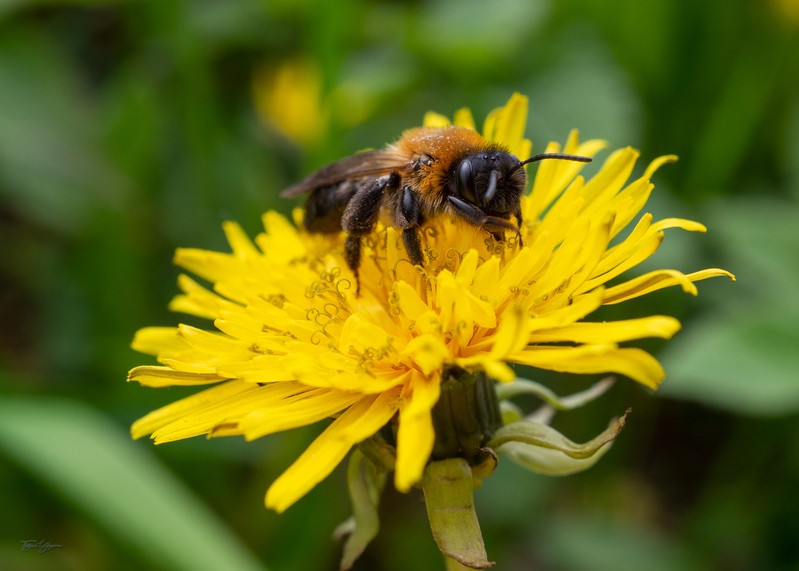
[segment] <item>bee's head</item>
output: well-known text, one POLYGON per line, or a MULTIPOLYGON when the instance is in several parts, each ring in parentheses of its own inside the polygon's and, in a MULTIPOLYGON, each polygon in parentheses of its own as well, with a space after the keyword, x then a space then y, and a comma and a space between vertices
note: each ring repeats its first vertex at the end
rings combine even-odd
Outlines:
POLYGON ((486 211, 499 212, 508 212, 506 205, 517 203, 526 183, 526 175, 523 168, 519 168, 521 161, 513 155, 505 152, 492 150, 473 154, 466 157, 458 165, 456 175, 456 186, 459 197, 477 206, 486 211))
POLYGON ((500 214, 510 212, 517 206, 526 184, 526 174, 523 168, 525 164, 545 159, 557 159, 584 162, 590 162, 592 158, 574 155, 555 153, 546 153, 537 155, 522 161, 513 155, 503 151, 491 150, 469 155, 460 162, 457 168, 455 185, 459 197, 479 207, 487 213, 500 214))

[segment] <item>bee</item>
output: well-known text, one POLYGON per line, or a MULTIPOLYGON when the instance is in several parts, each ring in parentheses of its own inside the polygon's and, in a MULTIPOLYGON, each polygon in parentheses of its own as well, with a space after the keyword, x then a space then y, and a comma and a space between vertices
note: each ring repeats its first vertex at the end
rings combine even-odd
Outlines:
POLYGON ((544 153, 522 160, 508 152, 507 147, 486 140, 474 130, 455 126, 415 128, 404 132, 397 141, 379 150, 364 151, 322 167, 282 192, 282 196, 291 198, 309 192, 305 207, 304 227, 311 232, 328 234, 346 232, 345 259, 356 280, 356 296, 360 291, 359 269, 361 262, 362 238, 373 231, 379 219, 401 230, 402 240, 411 264, 422 265, 424 260, 421 239, 422 225, 437 216, 444 215, 481 229, 502 243, 506 232, 515 232, 522 247, 521 229, 523 224, 520 202, 527 180, 524 165, 545 159, 591 162, 589 157, 557 153, 544 153))

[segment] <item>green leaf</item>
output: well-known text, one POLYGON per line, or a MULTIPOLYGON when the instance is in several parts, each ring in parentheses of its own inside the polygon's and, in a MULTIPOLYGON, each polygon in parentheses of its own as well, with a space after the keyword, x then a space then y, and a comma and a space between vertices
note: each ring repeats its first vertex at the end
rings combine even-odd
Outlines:
POLYGON ((732 59, 732 68, 725 78, 725 85, 719 90, 715 100, 706 102, 704 124, 696 126, 696 150, 691 154, 691 169, 686 187, 719 189, 728 185, 740 165, 747 162, 747 152, 751 150, 755 133, 762 127, 764 119, 772 110, 775 93, 783 80, 782 75, 783 58, 773 56, 783 47, 778 33, 754 42, 732 59))
POLYGON ((704 550, 695 548, 691 550, 680 542, 683 534, 664 533, 645 521, 638 521, 626 514, 618 513, 608 516, 590 515, 590 509, 582 512, 561 514, 547 518, 547 525, 542 526, 537 542, 547 568, 567 570, 618 571, 694 571, 713 568, 703 561, 704 550))
POLYGON ((130 189, 130 184, 110 164, 100 141, 100 122, 84 91, 76 66, 65 55, 65 51, 44 34, 19 27, 0 36, 0 109, 14 111, 4 113, 0 137, 0 197, 19 213, 49 228, 66 232, 75 232, 99 205, 119 209, 130 189))
MULTIPOLYGON (((549 68, 532 76, 529 85, 522 86, 521 91, 530 95, 531 108, 527 133, 533 135, 534 149, 543 149, 549 141, 564 142, 569 130, 579 126, 581 139, 597 137, 610 141, 613 146, 624 144, 638 145, 641 138, 642 112, 641 103, 624 71, 620 68, 603 39, 589 29, 575 27, 566 32, 548 49, 553 56, 549 68)), ((591 165, 583 172, 591 173, 603 162, 601 158, 595 165, 591 165)))
POLYGON ((799 341, 796 324, 799 316, 781 312, 777 309, 752 311, 741 308, 739 312, 695 323, 675 340, 661 356, 668 375, 659 392, 666 396, 690 399, 742 413, 758 415, 776 415, 793 413, 799 409, 799 358, 796 351, 799 341))
POLYGON ((786 186, 791 193, 795 200, 799 200, 799 100, 798 98, 791 110, 787 129, 788 135, 788 141, 784 148, 785 149, 784 162, 789 175, 789 179, 786 186))
POLYGON ((799 250, 799 209, 794 202, 770 200, 740 199, 714 204, 710 228, 721 235, 728 260, 723 263, 737 276, 737 283, 709 282, 702 285, 700 297, 703 301, 717 295, 716 304, 723 304, 724 311, 706 315, 700 320, 686 324, 685 330, 672 340, 660 356, 668 375, 659 392, 663 395, 689 399, 747 414, 764 415, 787 414, 799 410, 799 353, 795 350, 799 343, 799 297, 792 295, 799 277, 796 255, 799 250))
POLYGON ((85 405, 73 401, 39 398, 5 397, 0 400, 0 453, 13 459, 93 518, 101 528, 148 557, 150 566, 164 569, 194 571, 228 569, 253 571, 265 569, 228 528, 145 450, 105 417, 85 405))
POLYGON ((579 472, 591 467, 608 451, 610 443, 620 434, 630 410, 622 417, 612 422, 608 428, 593 439, 583 444, 574 443, 550 426, 527 420, 510 424, 497 431, 488 446, 494 448, 499 452, 507 455, 518 464, 534 472, 552 476, 562 476, 579 472))
POLYGON ((385 486, 386 478, 386 473, 378 469, 357 447, 350 455, 347 473, 348 487, 353 508, 353 516, 337 527, 333 535, 337 539, 345 534, 349 535, 344 547, 340 568, 344 570, 350 569, 356 560, 378 533, 380 525, 378 510, 380 496, 385 486))
POLYGON ((527 2, 523 0, 497 0, 491 4, 491 9, 486 10, 465 8, 463 3, 456 0, 439 0, 420 7, 413 24, 409 29, 411 33, 410 44, 412 49, 423 55, 425 60, 434 60, 449 70, 457 69, 470 73, 486 70, 493 71, 499 62, 510 59, 515 51, 528 42, 545 20, 549 7, 549 2, 527 2))
POLYGON ((487 560, 483 539, 475 511, 473 496, 474 483, 471 470, 467 462, 461 458, 450 458, 428 464, 424 472, 423 487, 426 507, 433 536, 440 550, 447 556, 470 568, 481 569, 490 567, 494 564, 487 560))
POLYGON ((44 9, 49 8, 53 10, 62 7, 72 8, 80 6, 87 6, 91 7, 98 6, 103 6, 105 7, 120 3, 115 0, 2 0, 0 3, 0 17, 7 17, 15 11, 30 10, 32 11, 38 8, 44 9))

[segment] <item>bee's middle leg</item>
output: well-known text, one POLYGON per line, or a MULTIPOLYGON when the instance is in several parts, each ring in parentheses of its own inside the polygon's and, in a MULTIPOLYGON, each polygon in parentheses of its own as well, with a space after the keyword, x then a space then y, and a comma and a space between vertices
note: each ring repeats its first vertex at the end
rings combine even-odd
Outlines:
POLYGON ((403 187, 403 192, 396 211, 396 223, 402 230, 402 238, 411 263, 415 265, 421 265, 423 262, 423 255, 421 246, 419 229, 423 221, 421 207, 418 198, 410 186, 403 187))

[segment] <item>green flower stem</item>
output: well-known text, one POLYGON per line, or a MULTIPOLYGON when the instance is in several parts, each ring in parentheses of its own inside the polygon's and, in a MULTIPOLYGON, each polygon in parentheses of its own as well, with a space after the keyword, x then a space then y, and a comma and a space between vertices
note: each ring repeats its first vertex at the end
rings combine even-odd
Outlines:
POLYGON ((467 571, 471 568, 461 564, 461 563, 454 559, 445 556, 445 571, 467 571))
POLYGON ((469 568, 482 569, 493 566, 493 562, 488 561, 481 532, 475 511, 473 498, 474 482, 470 466, 464 458, 450 458, 430 463, 426 468, 423 480, 423 489, 428 516, 433 536, 440 550, 446 556, 469 568))

